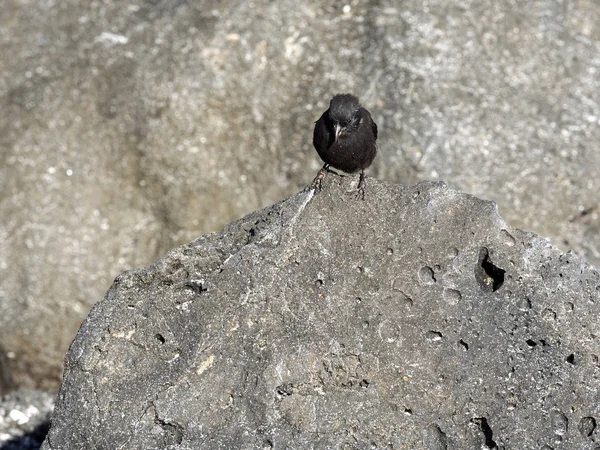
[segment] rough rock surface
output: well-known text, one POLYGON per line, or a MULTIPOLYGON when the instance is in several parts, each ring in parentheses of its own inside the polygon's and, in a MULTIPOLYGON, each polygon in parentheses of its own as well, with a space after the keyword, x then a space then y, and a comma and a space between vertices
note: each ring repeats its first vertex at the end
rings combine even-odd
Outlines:
POLYGON ((119 275, 104 299, 93 308, 65 357, 65 374, 44 450, 83 448, 198 449, 316 448, 473 449, 592 449, 600 437, 596 425, 600 417, 599 376, 600 274, 573 254, 560 251, 541 238, 509 227, 497 213, 496 204, 447 188, 443 183, 425 182, 409 187, 370 180, 366 202, 355 200, 356 177, 327 176, 322 194, 304 192, 228 225, 222 232, 209 234, 173 250, 153 266, 119 275))
POLYGON ((443 179, 456 188, 500 203, 503 216, 509 224, 533 231, 600 264, 600 214, 598 208, 600 157, 600 3, 594 0, 509 0, 491 3, 472 0, 368 0, 334 1, 208 0, 49 1, 3 0, 0 22, 0 340, 14 354, 15 380, 18 384, 57 386, 63 356, 82 320, 120 271, 154 262, 166 250, 292 194, 309 181, 320 163, 311 145, 312 126, 333 93, 349 90, 359 95, 379 123, 381 152, 371 172, 379 178, 409 184, 425 179, 443 179))

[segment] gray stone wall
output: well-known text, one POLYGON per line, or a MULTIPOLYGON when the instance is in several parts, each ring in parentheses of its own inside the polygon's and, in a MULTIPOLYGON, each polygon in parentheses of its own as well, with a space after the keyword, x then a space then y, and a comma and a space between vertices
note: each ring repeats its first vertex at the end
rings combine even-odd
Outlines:
POLYGON ((15 381, 25 385, 55 387, 60 379, 63 355, 90 307, 101 298, 114 277, 124 270, 149 264, 174 246, 189 241, 251 211, 292 195, 309 182, 320 164, 311 144, 312 126, 334 93, 348 91, 358 95, 374 116, 380 127, 380 154, 370 173, 377 178, 408 184, 425 179, 444 180, 454 187, 496 202, 508 224, 546 236, 563 249, 571 248, 594 264, 600 262, 598 203, 600 156, 600 50, 600 4, 591 0, 577 1, 353 1, 346 4, 324 1, 156 1, 48 2, 4 0, 0 22, 0 343, 11 353, 15 381))

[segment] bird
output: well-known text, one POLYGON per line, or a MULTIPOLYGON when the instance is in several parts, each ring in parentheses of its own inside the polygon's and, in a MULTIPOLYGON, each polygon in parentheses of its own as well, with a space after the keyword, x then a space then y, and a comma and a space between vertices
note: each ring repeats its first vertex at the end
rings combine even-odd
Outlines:
POLYGON ((324 164, 310 186, 318 193, 321 189, 322 181, 331 167, 349 173, 360 172, 357 197, 364 200, 366 191, 366 179, 365 170, 372 164, 377 152, 377 147, 376 143, 378 132, 377 126, 368 110, 361 106, 358 98, 351 94, 337 94, 331 100, 328 108, 315 123, 313 138, 313 145, 324 164))

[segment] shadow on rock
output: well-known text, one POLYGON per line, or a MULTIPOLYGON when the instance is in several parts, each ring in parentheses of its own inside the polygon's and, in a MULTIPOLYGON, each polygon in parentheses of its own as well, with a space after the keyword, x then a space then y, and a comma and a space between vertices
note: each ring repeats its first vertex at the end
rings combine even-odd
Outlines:
POLYGON ((24 434, 24 435, 16 437, 0 445, 0 450, 38 450, 41 446, 50 428, 50 421, 47 421, 38 425, 30 432, 24 434))

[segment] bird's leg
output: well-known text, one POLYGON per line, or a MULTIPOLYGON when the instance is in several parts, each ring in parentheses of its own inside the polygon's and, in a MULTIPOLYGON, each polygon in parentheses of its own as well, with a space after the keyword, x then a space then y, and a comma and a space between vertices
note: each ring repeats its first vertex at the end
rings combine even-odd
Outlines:
POLYGON ((358 186, 358 190, 356 195, 357 199, 363 200, 364 201, 365 200, 366 186, 367 185, 366 180, 366 176, 364 170, 362 170, 360 174, 360 176, 358 186))
POLYGON ((310 187, 310 188, 315 190, 315 193, 319 193, 321 191, 322 187, 322 181, 325 177, 327 173, 329 166, 329 164, 324 164, 322 168, 319 171, 313 181, 310 187))

